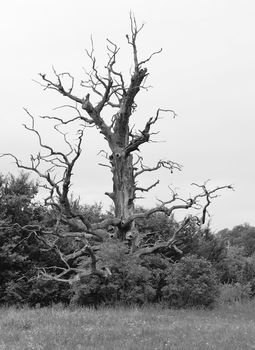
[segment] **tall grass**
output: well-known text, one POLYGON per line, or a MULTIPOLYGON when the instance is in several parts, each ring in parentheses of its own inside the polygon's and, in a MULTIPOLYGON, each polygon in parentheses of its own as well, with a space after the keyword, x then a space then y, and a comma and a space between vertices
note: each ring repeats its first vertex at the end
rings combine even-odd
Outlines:
POLYGON ((81 308, 72 310, 59 307, 36 309, 24 309, 4 308, 0 309, 0 349, 21 350, 36 349, 50 350, 83 349, 87 350, 94 349, 124 350, 129 349, 136 350, 164 349, 179 350, 229 349, 234 350, 255 349, 255 301, 244 304, 226 305, 211 311, 207 310, 171 310, 152 307, 136 308, 118 308, 114 309, 104 308, 98 310, 81 308))

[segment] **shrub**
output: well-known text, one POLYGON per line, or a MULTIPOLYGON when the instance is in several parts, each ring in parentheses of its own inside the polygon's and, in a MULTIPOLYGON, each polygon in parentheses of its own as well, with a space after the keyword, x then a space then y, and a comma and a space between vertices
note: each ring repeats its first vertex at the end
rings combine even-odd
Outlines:
POLYGON ((229 283, 229 284, 238 282, 242 283, 246 277, 245 274, 246 257, 244 257, 244 251, 242 247, 235 246, 228 248, 226 256, 222 261, 218 263, 217 268, 221 284, 222 283, 229 283))
POLYGON ((33 282, 30 286, 31 290, 30 291, 27 299, 27 303, 31 306, 39 305, 42 307, 58 303, 67 304, 70 302, 71 294, 70 288, 68 284, 52 280, 46 281, 38 279, 33 282))
POLYGON ((212 305, 215 301, 218 294, 218 290, 217 275, 210 262, 202 258, 192 255, 181 258, 180 261, 172 265, 168 270, 168 274, 166 278, 166 285, 162 288, 163 296, 163 301, 169 306, 177 307, 198 306, 203 306, 207 307, 212 305))
POLYGON ((117 242, 109 244, 107 242, 101 245, 98 255, 99 259, 98 266, 106 266, 110 268, 112 273, 111 277, 105 279, 95 276, 88 277, 85 282, 81 281, 75 285, 73 289, 74 295, 72 299, 72 303, 82 305, 89 305, 93 304, 96 306, 102 303, 106 305, 127 304, 137 304, 141 305, 145 303, 149 303, 155 300, 157 292, 155 284, 153 282, 153 276, 149 268, 142 265, 142 260, 128 253, 127 247, 124 243, 115 241, 117 242))
POLYGON ((10 305, 17 305, 26 304, 30 306, 40 305, 41 306, 46 306, 61 302, 64 304, 68 304, 71 297, 70 287, 67 284, 54 281, 45 281, 38 279, 39 280, 28 281, 23 279, 16 282, 14 281, 9 281, 5 286, 5 292, 1 300, 4 303, 10 305))
POLYGON ((171 264, 168 259, 164 258, 159 254, 155 254, 157 255, 152 255, 144 256, 142 260, 142 266, 146 267, 150 272, 151 273, 149 281, 151 286, 152 286, 156 293, 153 302, 160 302, 162 299, 162 288, 164 287, 168 269, 171 264))
POLYGON ((252 288, 251 283, 242 284, 238 282, 230 284, 221 284, 219 289, 219 293, 220 292, 218 301, 220 304, 229 303, 240 302, 248 299, 251 298, 252 294, 252 288))
POLYGON ((72 288, 73 294, 70 305, 76 306, 74 305, 82 306, 90 306, 92 305, 96 307, 104 301, 104 289, 105 289, 100 277, 95 275, 87 276, 87 279, 83 279, 79 282, 75 283, 72 288))

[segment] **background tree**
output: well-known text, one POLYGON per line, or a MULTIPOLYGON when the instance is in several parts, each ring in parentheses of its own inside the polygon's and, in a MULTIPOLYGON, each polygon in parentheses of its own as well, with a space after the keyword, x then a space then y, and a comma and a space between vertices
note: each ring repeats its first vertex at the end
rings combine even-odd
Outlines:
POLYGON ((214 303, 219 292, 218 287, 217 275, 210 262, 203 258, 198 258, 195 256, 191 255, 182 258, 179 262, 170 267, 166 279, 166 285, 163 289, 163 298, 165 302, 171 306, 207 306, 207 307, 214 303))
POLYGON ((246 223, 247 224, 239 225, 235 226, 232 230, 226 229, 222 230, 217 233, 217 236, 221 238, 228 246, 233 246, 242 247, 244 250, 244 254, 248 256, 250 256, 255 253, 255 227, 253 227, 246 223))

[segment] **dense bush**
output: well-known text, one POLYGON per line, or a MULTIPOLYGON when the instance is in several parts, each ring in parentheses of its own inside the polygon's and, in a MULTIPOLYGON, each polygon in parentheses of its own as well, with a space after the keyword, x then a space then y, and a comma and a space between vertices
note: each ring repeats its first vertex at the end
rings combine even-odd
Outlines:
POLYGON ((244 253, 246 256, 250 256, 255 253, 255 227, 253 227, 246 223, 247 224, 239 225, 235 226, 232 230, 226 229, 220 231, 217 235, 222 240, 228 243, 228 245, 232 246, 241 247, 244 249, 244 253))
POLYGON ((250 279, 252 272, 251 270, 253 266, 249 263, 248 258, 244 256, 244 251, 243 247, 233 246, 227 250, 226 256, 217 264, 218 275, 221 283, 245 283, 250 279))
POLYGON ((111 246, 104 249, 101 253, 101 263, 105 260, 111 264, 113 273, 111 277, 105 280, 97 276, 86 278, 86 281, 77 283, 74 288, 74 296, 72 301, 80 305, 87 305, 103 303, 107 305, 126 304, 140 304, 155 302, 161 302, 170 307, 205 306, 211 306, 215 301, 218 294, 218 286, 216 273, 211 264, 203 258, 192 256, 183 257, 180 261, 173 264, 168 262, 159 256, 149 257, 142 259, 136 259, 131 255, 126 253, 125 245, 116 242, 115 249, 111 246))
MULTIPOLYGON (((220 302, 240 301, 255 295, 255 254, 253 253, 254 229, 248 225, 241 225, 232 230, 225 230, 215 236, 209 228, 199 228, 194 217, 184 228, 178 238, 177 249, 169 247, 159 253, 140 256, 130 252, 130 242, 121 242, 114 238, 114 228, 111 240, 96 245, 92 248, 96 251, 97 268, 109 267, 112 275, 106 279, 97 275, 84 276, 70 288, 68 283, 41 280, 36 277, 41 268, 50 267, 57 270, 66 267, 56 249, 45 246, 44 237, 50 240, 54 237, 49 233, 56 223, 56 214, 54 210, 35 202, 38 186, 23 172, 17 177, 0 175, 0 303, 37 305, 44 306, 59 302, 83 305, 96 305, 103 304, 110 305, 123 304, 128 305, 135 304, 158 303, 162 302, 170 307, 209 306, 213 304, 218 292, 218 281, 220 285, 220 302), (34 225, 43 229, 39 231, 40 237, 31 230, 27 230, 25 225, 34 225)), ((138 219, 137 226, 142 237, 139 244, 154 245, 157 241, 166 242, 181 225, 172 216, 168 218, 161 213, 155 213, 148 218, 138 219)), ((89 222, 93 223, 109 217, 112 213, 103 213, 101 204, 81 205, 78 200, 72 200, 71 204, 75 212, 84 214, 89 222)), ((57 245, 66 255, 80 248, 85 244, 80 240, 74 240, 72 236, 58 239, 57 245)), ((71 266, 76 266, 89 273, 91 266, 91 258, 86 255, 70 262, 71 266)))
POLYGON ((15 223, 21 225, 25 225, 29 223, 34 219, 35 213, 35 209, 36 205, 32 203, 32 201, 38 192, 38 185, 29 179, 29 174, 22 172, 16 177, 10 174, 6 176, 0 175, 0 219, 4 219, 7 218, 10 222, 15 223))
POLYGON ((36 279, 29 281, 24 279, 16 281, 9 281, 5 286, 5 292, 2 298, 2 302, 9 305, 20 305, 25 304, 33 307, 35 306, 39 306, 41 307, 51 305, 55 303, 69 304, 71 296, 71 292, 70 288, 68 284, 54 281, 47 281, 36 279))
POLYGON ((165 282, 169 267, 172 263, 169 262, 169 260, 159 254, 155 254, 157 255, 151 255, 145 256, 141 262, 143 266, 147 267, 151 273, 150 279, 150 283, 153 288, 155 291, 155 298, 152 300, 155 302, 161 302, 162 298, 162 288, 165 286, 166 282, 165 282))
POLYGON ((112 274, 109 278, 106 279, 95 276, 86 277, 74 286, 74 295, 71 301, 83 305, 89 305, 94 303, 98 304, 103 303, 107 305, 125 304, 129 305, 134 304, 142 304, 152 302, 155 300, 157 293, 157 286, 153 278, 154 276, 148 267, 142 265, 142 261, 130 254, 127 254, 127 248, 125 244, 116 241, 114 245, 111 241, 111 244, 106 243, 102 245, 98 253, 99 259, 99 266, 110 266, 112 274))
POLYGON ((227 251, 225 242, 216 236, 212 233, 209 227, 202 229, 197 229, 192 237, 192 244, 191 248, 189 252, 190 254, 194 254, 200 257, 202 257, 209 261, 215 266, 221 261, 225 258, 227 251))
MULTIPOLYGON (((146 218, 138 219, 136 223, 140 233, 144 234, 148 234, 147 238, 147 242, 153 244, 157 240, 166 240, 170 238, 178 228, 178 224, 173 215, 169 217, 159 212, 157 212, 146 218)), ((137 212, 142 212, 146 210, 142 207, 136 207, 137 212)))
POLYGON ((209 262, 203 258, 199 258, 196 256, 192 255, 184 257, 178 262, 172 265, 168 270, 168 274, 166 278, 166 285, 162 288, 163 296, 163 301, 169 306, 179 307, 196 306, 209 306, 214 303, 218 294, 218 286, 216 273, 210 262, 209 262))
POLYGON ((67 302, 68 298, 66 295, 65 288, 60 283, 52 281, 41 281, 36 278, 39 268, 49 266, 60 266, 61 260, 58 254, 44 245, 43 241, 38 239, 32 230, 26 230, 26 225, 35 226, 39 225, 45 228, 51 215, 50 211, 45 207, 35 202, 35 197, 38 191, 38 185, 31 181, 26 173, 21 172, 17 177, 11 175, 5 176, 0 175, 0 304, 23 304, 34 305, 38 303, 42 305, 48 305, 58 301, 67 302))
POLYGON ((252 294, 252 290, 251 283, 242 284, 238 282, 230 284, 221 284, 220 287, 219 291, 220 291, 218 302, 221 304, 228 303, 240 302, 248 299, 251 298, 252 294))

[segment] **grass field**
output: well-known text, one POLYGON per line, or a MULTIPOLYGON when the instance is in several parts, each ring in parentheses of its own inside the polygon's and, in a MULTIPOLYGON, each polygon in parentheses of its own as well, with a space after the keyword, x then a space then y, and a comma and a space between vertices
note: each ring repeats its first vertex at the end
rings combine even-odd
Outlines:
POLYGON ((72 310, 59 307, 36 309, 22 309, 4 308, 0 309, 0 350, 8 349, 15 350, 42 349, 46 350, 55 349, 87 349, 131 350, 169 349, 173 350, 177 349, 184 350, 227 349, 232 350, 255 349, 255 301, 244 304, 227 305, 211 310, 172 310, 156 308, 104 309, 95 310, 91 309, 78 309, 72 310))

